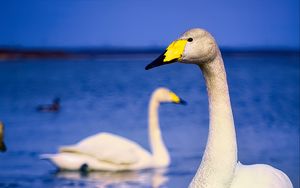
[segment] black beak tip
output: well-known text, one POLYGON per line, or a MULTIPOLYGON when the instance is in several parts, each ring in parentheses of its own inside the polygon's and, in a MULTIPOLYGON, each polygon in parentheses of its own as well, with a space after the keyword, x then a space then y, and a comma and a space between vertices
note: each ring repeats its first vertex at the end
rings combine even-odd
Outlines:
POLYGON ((156 67, 166 64, 168 64, 168 62, 164 62, 165 56, 164 54, 166 51, 158 57, 153 61, 145 67, 145 70, 148 70, 153 68, 156 67))
POLYGON ((186 101, 181 98, 178 99, 181 99, 177 102, 172 102, 176 104, 187 105, 188 103, 186 101))
POLYGON ((188 104, 185 100, 181 99, 180 100, 179 104, 186 105, 188 104))
POLYGON ((145 70, 148 70, 152 68, 151 65, 152 64, 148 64, 145 68, 145 70))

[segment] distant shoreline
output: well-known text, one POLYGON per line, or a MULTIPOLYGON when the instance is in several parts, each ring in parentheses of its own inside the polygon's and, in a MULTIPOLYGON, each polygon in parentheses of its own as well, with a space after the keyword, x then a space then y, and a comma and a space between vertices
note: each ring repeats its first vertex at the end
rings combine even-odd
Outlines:
MULTIPOLYGON (((128 48, 111 48, 103 49, 105 48, 95 49, 38 49, 30 48, 32 49, 24 48, 0 48, 0 60, 7 60, 30 59, 88 59, 108 58, 123 57, 140 57, 156 55, 164 52, 164 48, 146 48, 142 49, 128 48)), ((300 56, 300 50, 280 49, 235 49, 221 48, 222 54, 226 56, 300 56)))

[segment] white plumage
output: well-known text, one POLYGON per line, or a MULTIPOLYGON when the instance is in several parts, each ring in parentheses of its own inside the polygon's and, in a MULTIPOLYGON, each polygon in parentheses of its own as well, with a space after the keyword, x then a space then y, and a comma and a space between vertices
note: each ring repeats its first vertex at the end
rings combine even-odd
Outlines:
POLYGON ((150 69, 162 65, 168 64, 177 61, 189 64, 195 64, 199 66, 204 76, 207 88, 209 103, 209 109, 210 119, 208 139, 205 151, 203 155, 202 160, 197 172, 188 188, 293 188, 288 176, 281 171, 271 166, 262 164, 248 165, 243 165, 237 162, 237 148, 235 130, 227 82, 226 74, 221 54, 217 45, 213 37, 207 31, 200 29, 191 29, 183 34, 180 38, 175 41, 167 48, 166 52, 147 66, 146 69, 150 69))
POLYGON ((230 188, 251 188, 255 187, 260 188, 282 188, 284 187, 289 188, 293 187, 289 179, 286 174, 285 174, 281 171, 269 165, 264 164, 244 165, 239 162, 236 166, 235 175, 233 179, 233 181, 230 188))
POLYGON ((90 170, 123 171, 121 170, 136 170, 148 168, 165 167, 170 164, 170 158, 161 136, 158 118, 158 110, 160 102, 165 102, 182 103, 182 100, 172 92, 165 88, 159 88, 153 92, 149 105, 149 137, 152 153, 149 152, 135 142, 123 137, 113 134, 103 132, 84 139, 75 145, 63 146, 59 148, 59 153, 55 154, 45 154, 40 157, 43 159, 48 159, 56 166, 61 169, 68 170, 79 170, 83 168, 90 170))
POLYGON ((152 158, 151 154, 136 143, 130 140, 120 136, 109 133, 104 132, 86 138, 75 145, 65 146, 60 147, 58 154, 48 155, 42 155, 43 158, 48 158, 57 166, 61 169, 70 170, 76 170, 80 169, 83 165, 87 165, 90 170, 109 170, 111 171, 126 170, 129 168, 132 170, 139 169, 142 167, 150 166, 152 162, 152 158))

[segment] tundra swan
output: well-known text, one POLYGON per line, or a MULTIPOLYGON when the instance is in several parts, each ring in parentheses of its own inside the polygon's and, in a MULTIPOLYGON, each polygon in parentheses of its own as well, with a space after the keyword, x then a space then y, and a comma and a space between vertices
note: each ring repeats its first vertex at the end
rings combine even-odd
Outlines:
POLYGON ((109 133, 100 133, 86 138, 74 145, 60 147, 59 153, 55 154, 45 154, 40 157, 43 159, 48 159, 57 167, 64 170, 92 170, 113 171, 136 170, 151 168, 167 167, 170 163, 170 159, 168 151, 163 141, 160 130, 158 114, 158 109, 161 103, 166 102, 170 102, 178 104, 183 104, 186 102, 176 95, 176 94, 165 88, 158 88, 153 93, 149 105, 149 109, 148 129, 149 137, 152 153, 149 152, 133 141, 123 137, 109 133))
POLYGON ((169 64, 177 61, 179 62, 198 65, 202 71, 206 84, 208 94, 210 121, 208 138, 205 151, 200 165, 195 176, 189 186, 191 188, 291 188, 293 187, 287 175, 275 168, 265 164, 243 165, 237 161, 237 149, 236 136, 227 82, 226 74, 221 54, 219 49, 213 37, 206 31, 202 29, 191 29, 184 33, 181 37, 170 44, 164 53, 151 63, 146 66, 146 70, 162 65, 169 64))

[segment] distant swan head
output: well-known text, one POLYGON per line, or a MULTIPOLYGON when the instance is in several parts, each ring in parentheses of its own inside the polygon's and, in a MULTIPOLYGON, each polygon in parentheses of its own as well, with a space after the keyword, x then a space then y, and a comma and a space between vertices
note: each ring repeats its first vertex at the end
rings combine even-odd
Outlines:
POLYGON ((151 63, 145 67, 146 70, 159 66, 176 62, 187 63, 197 64, 201 64, 209 62, 213 60, 217 55, 219 50, 215 41, 213 37, 206 31, 202 29, 196 28, 195 29, 191 29, 182 34, 179 38, 174 41, 167 47, 166 51, 151 63))
POLYGON ((171 103, 180 104, 186 104, 186 103, 183 99, 178 96, 173 92, 166 88, 160 87, 153 92, 152 97, 155 100, 160 103, 167 103, 167 102, 171 103))

